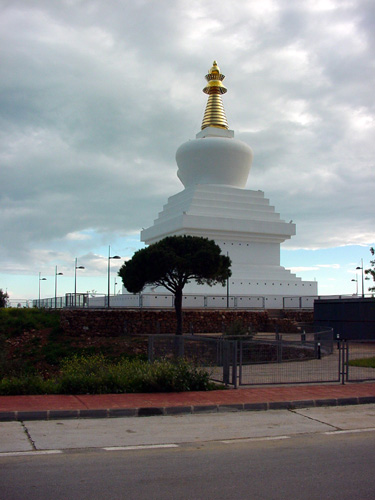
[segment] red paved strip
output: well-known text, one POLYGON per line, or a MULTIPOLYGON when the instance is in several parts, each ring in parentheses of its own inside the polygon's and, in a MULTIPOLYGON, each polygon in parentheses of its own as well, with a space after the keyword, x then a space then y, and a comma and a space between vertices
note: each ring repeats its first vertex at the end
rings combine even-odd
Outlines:
POLYGON ((0 412, 59 410, 115 409, 149 408, 156 407, 160 408, 186 406, 263 403, 312 400, 337 399, 356 397, 375 397, 375 383, 356 383, 358 384, 303 386, 284 386, 258 387, 236 390, 223 390, 203 392, 134 394, 76 395, 78 396, 60 395, 11 396, 0 396, 0 412))

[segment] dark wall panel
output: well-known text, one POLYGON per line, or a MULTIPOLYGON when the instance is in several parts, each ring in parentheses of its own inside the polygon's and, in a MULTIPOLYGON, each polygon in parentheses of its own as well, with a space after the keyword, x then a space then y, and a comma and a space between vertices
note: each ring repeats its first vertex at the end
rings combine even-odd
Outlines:
POLYGON ((316 300, 314 304, 314 326, 318 327, 325 326, 333 327, 335 335, 339 335, 343 339, 375 339, 375 298, 356 298, 354 299, 324 299, 316 300))

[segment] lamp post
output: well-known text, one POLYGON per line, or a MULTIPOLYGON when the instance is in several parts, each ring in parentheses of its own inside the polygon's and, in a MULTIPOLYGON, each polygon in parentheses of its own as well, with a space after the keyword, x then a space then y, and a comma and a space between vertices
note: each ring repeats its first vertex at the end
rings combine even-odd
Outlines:
MULTIPOLYGON (((229 277, 228 277, 226 282, 227 292, 227 308, 229 308, 229 277)), ((228 258, 229 254, 227 251, 227 256, 228 258)))
POLYGON ((364 297, 364 276, 363 263, 363 259, 361 259, 361 266, 357 266, 356 269, 357 270, 361 270, 361 277, 362 293, 362 297, 364 297))
POLYGON ((74 307, 76 307, 76 292, 77 274, 77 269, 85 269, 85 267, 83 266, 77 266, 77 258, 75 258, 75 276, 74 293, 74 307))
POLYGON ((39 288, 38 305, 39 309, 40 307, 40 302, 41 298, 40 300, 41 290, 41 286, 40 282, 43 281, 48 280, 45 278, 41 278, 41 272, 39 272, 39 288))
POLYGON ((55 306, 54 306, 56 310, 57 306, 57 276, 60 276, 64 274, 61 272, 58 273, 57 270, 57 264, 55 267, 55 306))
POLYGON ((356 279, 352 279, 351 281, 356 283, 356 295, 358 295, 358 279, 356 274, 356 279))
POLYGON ((108 289, 107 306, 109 309, 110 305, 110 260, 113 259, 121 259, 121 257, 117 255, 113 256, 110 255, 110 247, 109 245, 108 258, 108 289))

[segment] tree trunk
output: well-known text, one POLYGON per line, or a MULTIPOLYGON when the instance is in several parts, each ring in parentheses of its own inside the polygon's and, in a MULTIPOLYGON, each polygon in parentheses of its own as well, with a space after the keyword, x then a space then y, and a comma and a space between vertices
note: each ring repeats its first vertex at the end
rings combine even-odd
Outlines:
POLYGON ((183 320, 182 317, 182 290, 178 290, 175 294, 175 308, 177 324, 176 329, 176 335, 182 335, 183 320))

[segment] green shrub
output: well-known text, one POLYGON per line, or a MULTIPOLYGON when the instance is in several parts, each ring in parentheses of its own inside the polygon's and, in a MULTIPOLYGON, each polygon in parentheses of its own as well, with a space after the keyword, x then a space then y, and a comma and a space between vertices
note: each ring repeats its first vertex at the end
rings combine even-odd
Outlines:
POLYGON ((124 359, 116 363, 109 363, 101 354, 92 356, 75 356, 62 362, 60 382, 60 389, 62 393, 121 393, 126 392, 130 393, 145 392, 174 392, 197 390, 207 390, 211 388, 211 384, 209 380, 209 373, 183 360, 173 363, 169 361, 159 361, 152 363, 138 359, 132 360, 124 359))
POLYGON ((124 359, 116 363, 109 362, 103 355, 83 356, 76 355, 62 361, 60 375, 54 379, 43 380, 42 376, 35 376, 5 377, 0 382, 0 395, 7 395, 59 393, 64 394, 92 394, 113 393, 166 392, 196 391, 209 390, 216 388, 209 380, 209 374, 204 369, 199 368, 184 360, 180 360, 175 363, 165 360, 150 363, 146 361, 124 359))
POLYGON ((40 376, 34 375, 36 376, 7 377, 0 380, 0 395, 8 395, 53 394, 58 392, 56 384, 54 380, 45 380, 40 376))
POLYGON ((237 319, 230 323, 225 330, 224 335, 230 337, 237 338, 241 338, 245 337, 250 340, 256 333, 253 328, 250 324, 246 325, 242 319, 237 319))

